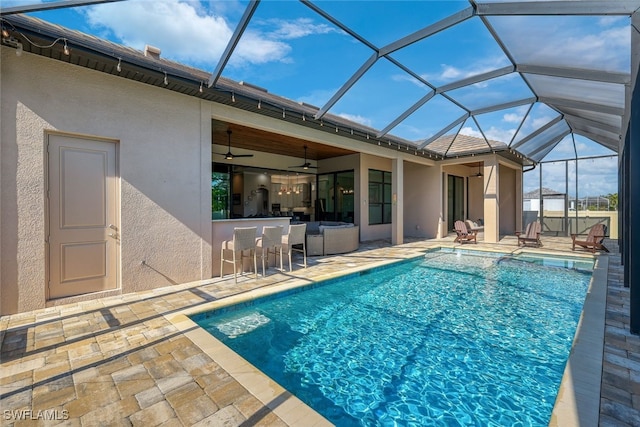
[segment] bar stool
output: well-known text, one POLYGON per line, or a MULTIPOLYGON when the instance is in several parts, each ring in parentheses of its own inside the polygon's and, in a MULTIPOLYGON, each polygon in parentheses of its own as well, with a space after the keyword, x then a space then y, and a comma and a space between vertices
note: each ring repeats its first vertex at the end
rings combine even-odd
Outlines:
POLYGON ((266 275, 265 260, 268 267, 270 253, 274 253, 274 259, 277 260, 279 250, 280 258, 280 270, 283 270, 282 251, 282 226, 263 226, 262 236, 256 239, 256 246, 258 250, 258 255, 262 260, 263 277, 266 275))
POLYGON ((306 223, 298 224, 290 225, 289 228, 288 234, 282 236, 282 241, 283 251, 286 251, 289 259, 289 263, 290 273, 292 270, 292 252, 294 251, 303 253, 304 267, 305 269, 307 267, 306 252, 305 239, 306 227, 306 223), (302 245, 301 249, 293 246, 297 246, 302 245))
POLYGON ((236 284, 237 282, 237 256, 239 253, 240 269, 241 275, 243 271, 243 260, 245 256, 245 251, 249 251, 249 257, 253 257, 254 271, 257 279, 256 237, 257 227, 236 227, 234 230, 233 239, 231 240, 223 241, 221 247, 221 262, 220 277, 223 277, 224 262, 234 263, 234 278, 236 284), (232 251, 232 259, 225 259, 225 250, 227 252, 232 251))

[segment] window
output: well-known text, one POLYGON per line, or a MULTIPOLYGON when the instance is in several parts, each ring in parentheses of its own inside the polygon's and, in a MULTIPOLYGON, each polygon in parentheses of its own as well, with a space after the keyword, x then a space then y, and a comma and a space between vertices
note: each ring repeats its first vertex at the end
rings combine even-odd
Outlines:
POLYGON ((369 172, 369 225, 382 224, 390 224, 392 221, 392 187, 391 189, 392 176, 391 172, 382 171, 370 169, 369 172))
POLYGON ((317 175, 317 183, 318 189, 316 205, 316 220, 323 221, 340 221, 354 223, 354 170, 324 174, 317 175))
POLYGON ((212 189, 212 219, 226 219, 230 218, 230 195, 231 189, 230 174, 227 165, 214 165, 212 173, 212 179, 211 183, 212 189))

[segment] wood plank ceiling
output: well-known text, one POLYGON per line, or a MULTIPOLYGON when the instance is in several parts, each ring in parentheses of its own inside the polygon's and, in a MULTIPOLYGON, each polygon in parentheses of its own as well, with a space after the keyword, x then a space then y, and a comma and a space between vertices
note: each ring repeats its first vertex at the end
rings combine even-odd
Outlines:
POLYGON ((357 153, 353 151, 337 147, 316 143, 296 138, 264 131, 236 124, 232 124, 216 120, 212 120, 212 143, 218 145, 227 146, 228 142, 228 137, 227 130, 231 129, 231 147, 244 149, 259 152, 264 152, 295 157, 304 158, 304 146, 307 145, 307 159, 314 160, 321 160, 357 153))

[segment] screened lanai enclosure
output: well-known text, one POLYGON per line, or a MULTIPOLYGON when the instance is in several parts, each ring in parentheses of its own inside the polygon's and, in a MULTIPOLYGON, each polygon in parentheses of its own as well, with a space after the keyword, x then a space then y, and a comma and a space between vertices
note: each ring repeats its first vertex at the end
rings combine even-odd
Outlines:
MULTIPOLYGON (((305 126, 313 126, 369 144, 373 151, 400 150, 434 162, 456 159, 476 166, 476 157, 496 153, 522 166, 523 224, 534 218, 542 221, 544 233, 561 236, 583 232, 596 222, 606 223, 610 238, 619 240, 625 268, 625 283, 632 286, 632 331, 640 333, 640 278, 629 260, 640 239, 640 231, 632 226, 631 212, 640 210, 639 175, 636 160, 640 142, 640 97, 637 84, 640 49, 640 0, 616 1, 422 1, 408 2, 256 1, 216 2, 78 0, 72 1, 2 2, 2 44, 16 49, 16 53, 31 52, 71 62, 75 51, 94 47, 89 37, 54 37, 40 20, 109 38, 115 44, 96 61, 78 64, 132 79, 143 79, 137 70, 147 67, 146 83, 305 126), (156 25, 144 42, 163 46, 162 57, 169 59, 150 68, 141 52, 145 46, 132 30, 151 21, 156 25)), ((302 146, 295 149, 302 159, 302 146)))
POLYGON ((586 234, 593 225, 601 223, 606 226, 608 238, 618 239, 618 201, 617 156, 604 156, 567 160, 545 161, 538 163, 537 167, 526 172, 523 177, 523 223, 540 220, 544 234, 554 236, 569 236, 573 234, 586 234))

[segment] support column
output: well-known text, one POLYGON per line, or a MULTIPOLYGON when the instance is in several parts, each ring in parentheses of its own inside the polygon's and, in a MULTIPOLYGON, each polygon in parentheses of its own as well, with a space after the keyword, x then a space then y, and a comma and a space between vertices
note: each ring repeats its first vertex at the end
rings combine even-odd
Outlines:
POLYGON ((403 243, 404 228, 403 217, 404 219, 403 208, 403 192, 404 182, 403 158, 397 158, 393 160, 392 169, 392 245, 398 245, 403 243))
MULTIPOLYGON (((628 186, 629 199, 626 207, 629 211, 629 221, 626 225, 626 230, 620 230, 628 235, 628 259, 633 260, 633 254, 640 251, 640 244, 638 240, 640 236, 640 226, 636 226, 640 209, 640 170, 637 166, 640 156, 640 54, 637 50, 640 46, 640 31, 638 27, 640 23, 640 12, 636 12, 632 17, 632 39, 631 43, 632 59, 632 87, 632 93, 630 101, 630 118, 627 133, 628 138, 627 153, 630 167, 625 181, 628 186)), ((640 263, 629 262, 629 276, 625 278, 625 284, 629 283, 630 293, 630 332, 635 335, 640 334, 640 263)))
POLYGON ((499 183, 497 158, 494 156, 484 161, 483 179, 484 205, 484 241, 488 243, 497 243, 499 240, 499 183))
POLYGON ((517 204, 515 211, 515 231, 524 229, 522 222, 523 216, 523 173, 522 169, 517 169, 515 172, 515 199, 517 204))

